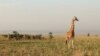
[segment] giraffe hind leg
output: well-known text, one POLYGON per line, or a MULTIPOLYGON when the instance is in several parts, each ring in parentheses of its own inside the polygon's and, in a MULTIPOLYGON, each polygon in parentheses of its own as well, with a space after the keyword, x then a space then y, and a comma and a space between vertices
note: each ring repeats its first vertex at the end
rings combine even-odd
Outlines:
POLYGON ((68 37, 67 42, 68 49, 72 47, 72 39, 69 38, 68 37))
POLYGON ((68 45, 69 40, 67 36, 66 43, 68 45))
POLYGON ((74 48, 74 38, 73 40, 72 38, 71 43, 72 48, 74 48))

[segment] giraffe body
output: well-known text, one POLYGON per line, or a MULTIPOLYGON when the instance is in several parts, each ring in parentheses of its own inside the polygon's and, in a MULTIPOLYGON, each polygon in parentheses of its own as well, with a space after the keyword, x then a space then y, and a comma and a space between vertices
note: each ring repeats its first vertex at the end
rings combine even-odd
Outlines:
POLYGON ((77 19, 78 18, 74 16, 71 23, 70 28, 71 29, 67 32, 66 43, 68 46, 68 48, 72 47, 73 48, 74 47, 73 43, 74 41, 73 40, 75 36, 74 26, 74 22, 79 20, 77 19))

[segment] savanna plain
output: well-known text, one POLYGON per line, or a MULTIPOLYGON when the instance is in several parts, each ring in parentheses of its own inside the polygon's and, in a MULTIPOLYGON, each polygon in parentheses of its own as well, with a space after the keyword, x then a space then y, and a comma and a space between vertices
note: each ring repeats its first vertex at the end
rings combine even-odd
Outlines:
POLYGON ((75 37, 74 42, 74 48, 72 49, 73 48, 68 49, 66 44, 65 41, 66 41, 65 38, 65 34, 64 36, 62 35, 55 35, 53 39, 49 39, 47 36, 47 39, 43 39, 41 40, 37 39, 33 40, 7 40, 9 39, 2 36, 0 36, 0 56, 100 56, 100 36, 96 37, 98 36, 92 36, 88 37, 86 36, 82 36, 80 35, 75 37))

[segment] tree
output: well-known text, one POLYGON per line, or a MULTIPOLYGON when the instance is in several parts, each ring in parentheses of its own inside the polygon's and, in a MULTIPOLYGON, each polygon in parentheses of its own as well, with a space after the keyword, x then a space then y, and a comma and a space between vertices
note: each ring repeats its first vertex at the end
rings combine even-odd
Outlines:
POLYGON ((55 37, 52 35, 54 33, 50 32, 49 33, 49 38, 51 39, 55 37))
POLYGON ((87 36, 90 37, 90 33, 88 33, 87 36))
POLYGON ((20 35, 17 31, 13 31, 13 34, 16 40, 18 40, 20 35))

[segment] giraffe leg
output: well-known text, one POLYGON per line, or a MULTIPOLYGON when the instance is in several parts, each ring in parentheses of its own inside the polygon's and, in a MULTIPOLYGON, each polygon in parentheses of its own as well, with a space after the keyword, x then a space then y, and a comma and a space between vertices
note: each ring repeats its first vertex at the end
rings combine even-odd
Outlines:
POLYGON ((72 39, 68 37, 66 40, 66 44, 67 44, 69 50, 72 46, 72 39))
POLYGON ((71 46, 71 39, 68 39, 67 44, 68 46, 68 50, 71 46))
POLYGON ((71 46, 71 39, 68 43, 68 50, 71 46))
POLYGON ((69 40, 68 36, 66 39, 66 44, 68 45, 69 40))
POLYGON ((68 50, 70 48, 74 48, 74 40, 73 39, 69 39, 67 44, 68 46, 68 50))
POLYGON ((74 39, 72 39, 71 42, 71 47, 74 48, 74 39))

